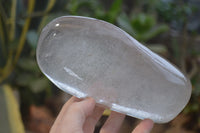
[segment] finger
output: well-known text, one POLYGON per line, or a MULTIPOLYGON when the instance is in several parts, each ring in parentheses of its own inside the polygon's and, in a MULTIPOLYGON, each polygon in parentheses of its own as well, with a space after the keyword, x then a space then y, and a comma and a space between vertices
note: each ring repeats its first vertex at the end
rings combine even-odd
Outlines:
POLYGON ((143 120, 138 126, 137 124, 137 127, 131 132, 134 133, 150 133, 150 132, 152 129, 154 124, 152 120, 148 119, 143 120))
POLYGON ((62 120, 62 131, 64 132, 68 131, 69 133, 76 132, 82 132, 83 129, 82 128, 85 121, 88 116, 92 114, 93 111, 95 106, 95 102, 94 99, 90 98, 86 98, 88 99, 84 99, 84 100, 79 102, 75 102, 68 107, 68 109, 64 115, 64 118, 62 120))
POLYGON ((77 98, 73 98, 65 104, 62 110, 59 115, 59 117, 56 121, 58 122, 55 124, 54 124, 50 132, 51 133, 55 133, 60 132, 58 133, 75 132, 81 132, 82 130, 83 124, 86 118, 93 110, 95 106, 95 102, 92 98, 88 98, 81 101, 77 98))
POLYGON ((83 99, 80 99, 74 96, 72 96, 63 106, 58 116, 57 117, 58 119, 63 118, 63 115, 68 108, 72 103, 81 101, 83 99))
POLYGON ((119 113, 112 111, 109 117, 106 121, 102 128, 101 127, 100 133, 117 133, 119 130, 121 126, 125 116, 124 114, 119 113))
POLYGON ((106 110, 104 108, 99 106, 95 106, 95 108, 92 115, 91 115, 87 118, 85 123, 83 127, 83 131, 86 133, 93 133, 95 128, 95 126, 102 115, 104 110, 106 110))
POLYGON ((55 121, 52 128, 55 126, 57 127, 57 125, 59 125, 60 121, 61 123, 61 119, 65 116, 63 116, 65 112, 66 112, 68 108, 72 103, 80 101, 82 99, 78 99, 77 97, 72 96, 63 106, 55 121))

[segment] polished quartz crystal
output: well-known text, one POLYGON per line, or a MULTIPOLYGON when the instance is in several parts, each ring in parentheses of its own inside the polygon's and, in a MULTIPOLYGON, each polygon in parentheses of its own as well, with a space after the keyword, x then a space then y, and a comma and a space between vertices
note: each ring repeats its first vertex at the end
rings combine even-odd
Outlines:
POLYGON ((191 86, 190 82, 176 67, 141 44, 121 29, 109 23, 99 20, 87 17, 73 16, 64 16, 56 19, 49 23, 42 31, 38 42, 37 51, 37 60, 40 68, 45 75, 57 86, 64 91, 80 98, 92 97, 99 103, 115 111, 123 113, 140 119, 149 118, 158 123, 165 123, 177 116, 187 103, 191 95, 191 86))

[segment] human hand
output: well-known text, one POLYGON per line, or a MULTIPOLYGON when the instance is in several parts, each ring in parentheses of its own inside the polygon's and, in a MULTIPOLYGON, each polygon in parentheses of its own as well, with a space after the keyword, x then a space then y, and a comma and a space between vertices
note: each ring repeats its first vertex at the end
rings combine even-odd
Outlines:
MULTIPOLYGON (((95 128, 96 123, 97 123, 101 116, 104 110, 104 108, 98 106, 94 106, 96 105, 95 100, 91 98, 87 98, 83 100, 79 99, 75 97, 73 97, 67 101, 60 112, 51 129, 50 133, 93 133, 95 128)), ((110 116, 109 117, 103 126, 100 131, 100 133, 117 133, 120 128, 125 116, 125 115, 115 112, 111 112, 110 116)), ((150 133, 151 130, 153 126, 153 122, 152 120, 146 119, 141 122, 132 132, 133 133, 150 133)))

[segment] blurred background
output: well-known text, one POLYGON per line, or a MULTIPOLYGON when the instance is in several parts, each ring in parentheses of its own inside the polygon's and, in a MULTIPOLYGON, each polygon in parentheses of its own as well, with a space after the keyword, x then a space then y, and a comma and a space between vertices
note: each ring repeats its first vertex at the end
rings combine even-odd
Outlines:
MULTIPOLYGON (((63 104, 71 96, 63 92, 57 88, 42 74, 37 65, 35 55, 38 37, 43 27, 54 18, 65 15, 76 15, 93 17, 104 20, 120 27, 136 39, 153 51, 166 58, 181 69, 190 79, 192 83, 192 96, 186 108, 172 121, 166 124, 156 124, 151 133, 196 133, 200 132, 200 16, 200 0, 108 0, 32 0, 0 0, 0 133, 47 133, 52 125, 63 104)), ((140 120, 127 116, 121 128, 121 133, 130 132, 140 120)), ((110 113, 106 112, 97 125, 96 132, 98 131, 110 113)))

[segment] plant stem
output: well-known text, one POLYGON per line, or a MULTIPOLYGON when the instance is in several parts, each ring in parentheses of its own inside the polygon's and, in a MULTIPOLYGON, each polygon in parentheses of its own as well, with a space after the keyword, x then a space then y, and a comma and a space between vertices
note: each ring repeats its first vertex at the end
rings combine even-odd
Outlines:
POLYGON ((6 44, 4 31, 3 24, 3 20, 0 12, 0 36, 1 42, 2 48, 1 46, 2 50, 2 52, 5 59, 6 56, 6 52, 7 54, 5 45, 6 44))
POLYGON ((2 82, 9 76, 12 71, 13 67, 12 66, 12 54, 13 56, 12 52, 13 54, 12 49, 9 53, 8 58, 6 64, 2 70, 0 74, 1 74, 0 77, 0 84, 2 82))
POLYGON ((196 61, 194 60, 192 60, 192 68, 188 75, 188 76, 190 79, 194 76, 195 76, 198 71, 198 67, 196 61))
MULTIPOLYGON (((28 30, 30 24, 31 18, 29 17, 27 18, 26 18, 24 26, 21 34, 18 46, 14 60, 14 66, 16 64, 22 51, 26 38, 26 34, 28 30)), ((35 0, 29 0, 28 5, 28 9, 27 14, 31 14, 34 8, 35 0)))
POLYGON ((16 19, 16 6, 17 0, 12 0, 11 14, 10 23, 9 38, 9 39, 11 43, 14 39, 15 35, 15 25, 16 21, 15 23, 16 19))

